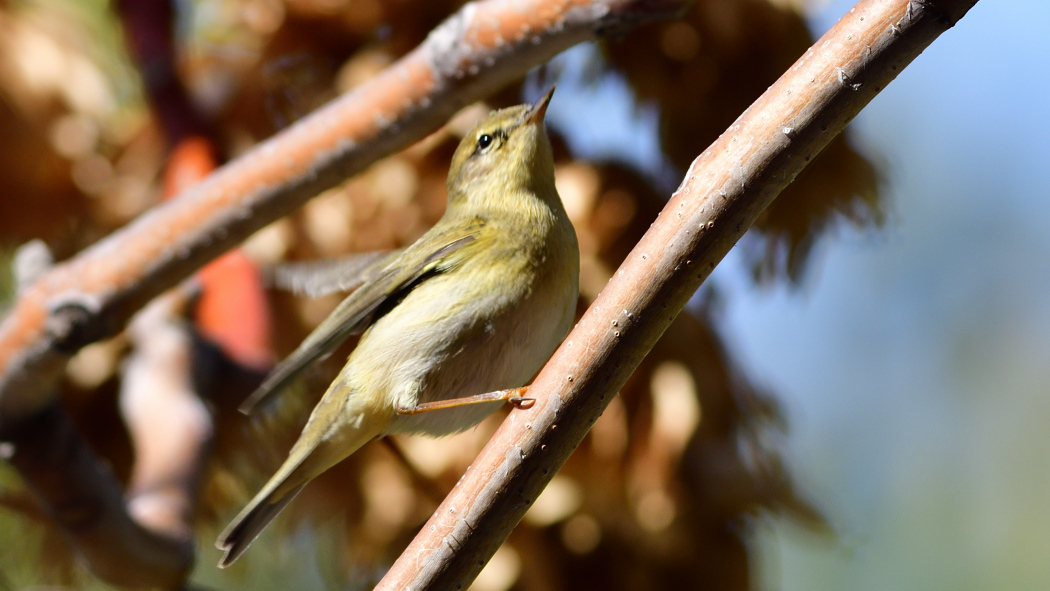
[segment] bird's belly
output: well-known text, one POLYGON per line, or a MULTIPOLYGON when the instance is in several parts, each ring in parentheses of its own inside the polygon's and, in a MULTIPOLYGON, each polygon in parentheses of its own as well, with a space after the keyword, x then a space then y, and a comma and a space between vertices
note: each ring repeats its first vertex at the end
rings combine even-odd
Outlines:
MULTIPOLYGON (((435 316, 426 311, 427 302, 424 294, 418 307, 411 306, 410 297, 398 308, 406 311, 401 317, 380 319, 390 321, 382 334, 402 336, 401 343, 389 345, 398 348, 400 354, 387 358, 391 401, 397 406, 409 407, 418 403, 465 397, 526 385, 558 346, 570 328, 575 308, 576 286, 532 286, 527 295, 493 307, 499 311, 480 319, 465 305, 462 312, 453 312, 444 318, 439 331, 433 325, 420 327, 414 319, 435 316)), ((410 415, 397 415, 388 428, 389 433, 423 433, 436 436, 461 431, 475 425, 500 406, 498 402, 465 406, 410 415)))

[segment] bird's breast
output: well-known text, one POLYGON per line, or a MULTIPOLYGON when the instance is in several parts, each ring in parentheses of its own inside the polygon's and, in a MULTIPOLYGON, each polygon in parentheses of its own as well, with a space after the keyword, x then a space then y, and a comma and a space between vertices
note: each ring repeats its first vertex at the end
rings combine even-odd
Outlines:
MULTIPOLYGON (((423 402, 469 396, 526 385, 565 337, 572 323, 578 291, 578 253, 573 235, 570 247, 547 248, 543 243, 535 251, 511 243, 509 248, 489 248, 450 273, 435 276, 422 283, 366 333, 350 360, 354 365, 358 356, 370 365, 364 373, 379 378, 367 387, 382 389, 391 405, 410 406, 423 402)), ((439 435, 460 431, 476 424, 500 405, 491 403, 396 417, 389 432, 416 432, 439 435)))

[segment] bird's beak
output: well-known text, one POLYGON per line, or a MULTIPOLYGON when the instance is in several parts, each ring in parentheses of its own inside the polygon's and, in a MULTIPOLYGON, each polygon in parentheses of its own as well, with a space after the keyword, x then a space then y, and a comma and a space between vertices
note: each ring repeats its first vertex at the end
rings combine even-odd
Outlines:
POLYGON ((537 124, 542 123, 550 100, 555 90, 555 86, 552 85, 550 89, 534 104, 527 114, 525 120, 525 124, 537 124))

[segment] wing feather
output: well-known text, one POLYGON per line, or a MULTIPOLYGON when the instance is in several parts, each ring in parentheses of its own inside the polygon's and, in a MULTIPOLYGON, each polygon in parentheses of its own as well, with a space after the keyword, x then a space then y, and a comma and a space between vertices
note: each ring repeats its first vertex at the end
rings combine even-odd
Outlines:
POLYGON ((424 256, 418 256, 418 243, 398 255, 384 268, 372 272, 373 276, 341 302, 331 314, 284 360, 276 366, 263 382, 238 408, 242 413, 249 414, 261 405, 265 405, 304 369, 313 363, 326 357, 351 335, 362 332, 375 321, 377 312, 385 314, 385 306, 400 301, 408 291, 433 274, 444 270, 443 265, 451 254, 477 239, 477 234, 472 232, 458 236, 438 235, 435 240, 426 241, 442 245, 424 256))
POLYGON ((340 292, 347 293, 372 280, 397 256, 403 251, 400 250, 388 250, 354 254, 333 260, 287 263, 278 265, 267 270, 267 283, 274 288, 314 298, 340 292))

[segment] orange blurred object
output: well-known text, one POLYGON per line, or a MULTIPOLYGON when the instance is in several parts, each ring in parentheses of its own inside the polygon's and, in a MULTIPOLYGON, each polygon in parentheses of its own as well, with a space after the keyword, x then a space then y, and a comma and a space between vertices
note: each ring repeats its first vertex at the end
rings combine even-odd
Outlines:
POLYGON ((204 137, 192 135, 183 138, 172 148, 163 179, 163 200, 170 200, 186 189, 203 179, 217 167, 217 159, 211 141, 204 137))
MULTIPOLYGON (((202 287, 202 293, 196 307, 196 325, 201 335, 219 346, 227 356, 244 366, 255 369, 265 369, 272 364, 271 320, 267 300, 256 265, 239 250, 233 250, 204 267, 197 275, 202 287)), ((170 199, 208 175, 216 166, 215 152, 209 139, 198 136, 188 136, 180 141, 171 152, 164 180, 164 199, 170 199)))
POLYGON ((203 287, 202 294, 196 306, 196 324, 202 336, 220 346, 225 354, 242 365, 255 369, 266 369, 272 364, 271 325, 267 300, 261 282, 258 270, 252 261, 239 250, 234 250, 217 259, 201 270, 198 276, 203 287))

